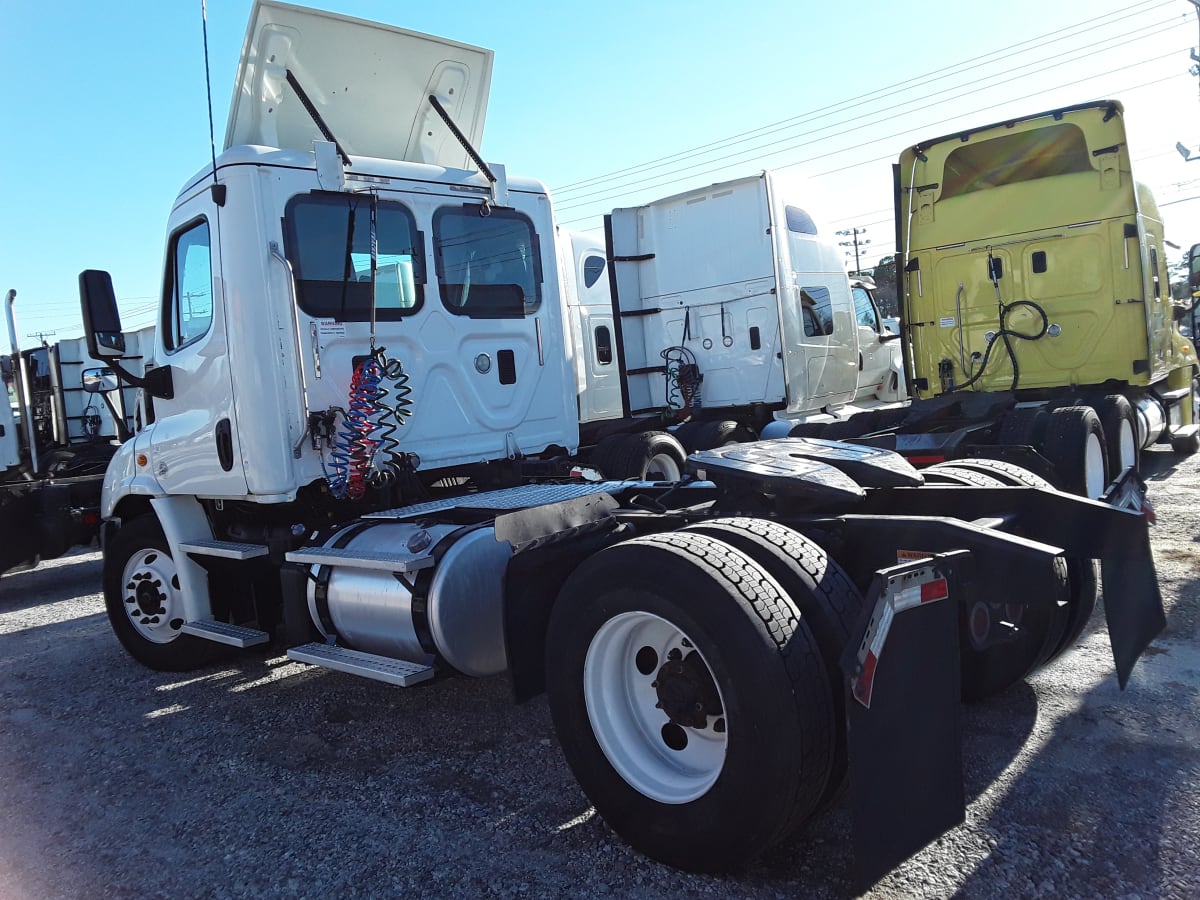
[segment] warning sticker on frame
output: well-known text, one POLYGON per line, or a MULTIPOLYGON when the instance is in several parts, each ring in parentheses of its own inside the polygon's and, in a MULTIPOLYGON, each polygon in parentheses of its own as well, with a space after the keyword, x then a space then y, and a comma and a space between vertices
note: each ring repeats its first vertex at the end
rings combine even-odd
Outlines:
POLYGON ((931 552, 910 550, 900 549, 896 549, 897 564, 918 560, 930 558, 935 554, 931 552))
POLYGON ((320 335, 324 337, 344 337, 346 333, 346 327, 344 322, 333 320, 321 320, 318 324, 318 330, 320 335))
POLYGON ((940 327, 945 328, 951 328, 955 326, 956 322, 955 317, 942 317, 940 320, 940 327))

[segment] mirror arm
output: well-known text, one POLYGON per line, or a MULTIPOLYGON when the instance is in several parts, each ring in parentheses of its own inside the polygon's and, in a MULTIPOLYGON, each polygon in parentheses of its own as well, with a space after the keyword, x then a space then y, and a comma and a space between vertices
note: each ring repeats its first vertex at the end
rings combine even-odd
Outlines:
POLYGON ((112 417, 117 434, 118 440, 122 443, 127 442, 132 436, 126 423, 123 415, 113 400, 110 392, 102 392, 101 396, 109 411, 112 417))
POLYGON ((104 363, 118 373, 126 381, 134 387, 143 389, 153 397, 168 400, 174 398, 172 371, 170 366, 157 367, 147 370, 144 376, 139 377, 128 370, 116 359, 106 359, 104 363))

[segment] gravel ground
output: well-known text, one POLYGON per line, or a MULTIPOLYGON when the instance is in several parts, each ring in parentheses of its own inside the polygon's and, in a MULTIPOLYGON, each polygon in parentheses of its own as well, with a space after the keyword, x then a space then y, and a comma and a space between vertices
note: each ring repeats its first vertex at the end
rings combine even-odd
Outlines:
MULTIPOLYGON (((854 895, 846 801, 741 874, 722 878, 686 875, 631 852, 595 815, 561 759, 544 699, 513 707, 505 680, 447 680, 408 690, 294 664, 271 653, 247 656, 184 677, 150 672, 131 661, 110 633, 99 593, 100 555, 89 551, 0 581, 0 898, 86 897, 635 896, 840 897, 854 895)), ((993 701, 964 708, 967 820, 877 884, 868 897, 1200 897, 1200 524, 1200 456, 1183 460, 1152 450, 1146 462, 1159 521, 1153 537, 1169 625, 1137 667, 1127 692, 1118 691, 1102 615, 1098 613, 1080 644, 1052 667, 993 701)))

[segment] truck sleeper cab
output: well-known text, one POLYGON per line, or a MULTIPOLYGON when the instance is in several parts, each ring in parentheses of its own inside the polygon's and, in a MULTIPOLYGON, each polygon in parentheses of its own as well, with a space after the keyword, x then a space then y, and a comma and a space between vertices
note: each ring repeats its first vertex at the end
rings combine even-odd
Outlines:
POLYGON ((1196 350, 1175 325, 1187 310, 1169 297, 1162 219, 1150 191, 1136 181, 1129 157, 1121 103, 1105 100, 1053 110, 928 140, 904 151, 894 169, 898 252, 897 275, 907 373, 914 402, 907 414, 887 421, 888 434, 868 420, 842 428, 841 438, 875 433, 873 440, 924 464, 979 455, 995 456, 1036 469, 1060 487, 1097 498, 1126 469, 1137 466, 1140 450, 1166 442, 1178 453, 1194 453, 1200 444, 1193 384, 1197 370, 1196 350))

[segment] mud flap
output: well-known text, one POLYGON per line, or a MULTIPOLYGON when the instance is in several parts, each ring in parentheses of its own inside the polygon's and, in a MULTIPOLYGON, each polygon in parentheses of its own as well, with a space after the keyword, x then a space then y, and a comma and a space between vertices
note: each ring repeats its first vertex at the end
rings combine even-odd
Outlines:
POLYGON ((864 890, 918 850, 965 819, 965 800, 961 749, 958 596, 969 589, 970 553, 956 551, 880 570, 872 582, 865 607, 868 617, 857 626, 841 663, 846 676, 849 771, 851 788, 852 834, 859 891, 864 890))
MULTIPOLYGON (((1125 688, 1135 663, 1154 638, 1165 628, 1166 620, 1152 555, 1148 528, 1144 526, 1126 535, 1128 558, 1101 558, 1101 570, 1105 615, 1120 688, 1125 688)), ((1138 513, 1151 522, 1153 514, 1145 497, 1145 481, 1131 468, 1107 490, 1103 500, 1112 506, 1138 513)))

